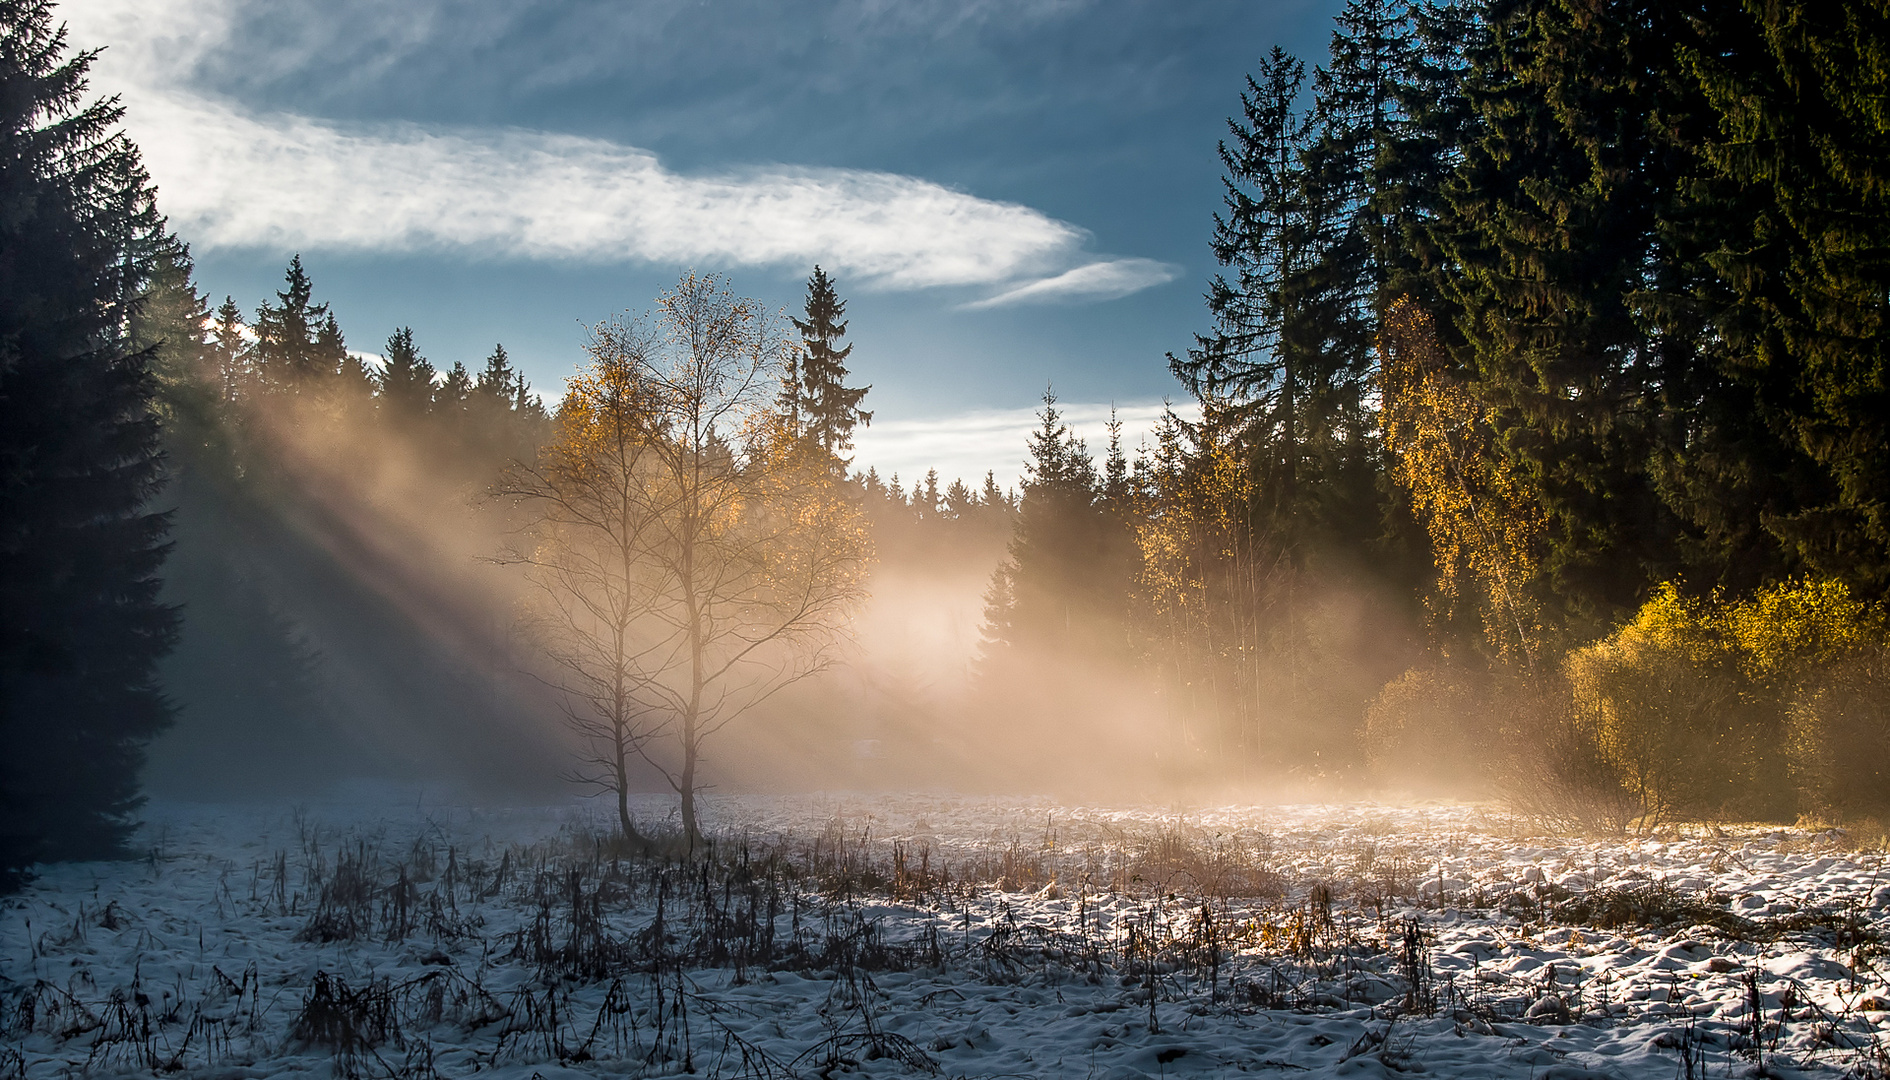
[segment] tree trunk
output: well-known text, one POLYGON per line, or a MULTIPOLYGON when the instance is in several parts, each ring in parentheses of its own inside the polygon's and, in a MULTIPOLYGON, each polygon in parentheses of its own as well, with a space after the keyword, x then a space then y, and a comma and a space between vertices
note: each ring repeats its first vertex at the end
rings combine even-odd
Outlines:
POLYGON ((688 855, 693 857, 700 837, 695 800, 695 776, 697 752, 692 732, 686 741, 680 787, 682 821, 685 829, 688 855))
POLYGON ((683 752, 684 756, 680 787, 681 806, 688 856, 693 858, 700 838, 695 800, 695 778, 699 746, 699 729, 706 673, 705 656, 705 612, 695 589, 695 549, 691 543, 684 551, 683 568, 685 599, 689 620, 691 679, 690 697, 682 716, 683 752))
POLYGON ((620 725, 614 749, 614 770, 615 790, 621 835, 625 842, 641 852, 647 852, 650 848, 650 843, 635 827, 628 809, 627 789, 628 773, 627 762, 628 752, 620 725))

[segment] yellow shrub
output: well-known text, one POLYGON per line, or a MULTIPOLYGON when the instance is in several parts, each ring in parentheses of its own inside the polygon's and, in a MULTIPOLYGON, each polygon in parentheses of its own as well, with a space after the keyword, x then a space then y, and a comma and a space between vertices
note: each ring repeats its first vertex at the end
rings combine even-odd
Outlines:
POLYGON ((1776 816, 1786 813, 1794 798, 1829 813, 1860 804, 1882 788, 1879 775, 1890 756, 1890 720, 1881 704, 1885 683, 1881 652, 1886 626, 1881 608, 1854 597, 1840 581, 1803 579, 1769 587, 1740 602, 1686 599, 1671 585, 1663 586, 1630 621, 1605 640, 1569 653, 1566 664, 1577 723, 1628 789, 1660 817, 1713 815, 1776 816))
POLYGON ((1804 579, 1765 588, 1746 601, 1729 607, 1720 620, 1727 647, 1738 655, 1743 670, 1754 683, 1787 698, 1817 682, 1822 673, 1884 639, 1884 617, 1880 606, 1857 599, 1841 581, 1804 579))
POLYGON ((1725 648, 1712 605, 1685 599, 1669 584, 1645 604, 1632 621, 1605 640, 1570 653, 1565 662, 1577 727, 1592 740, 1601 758, 1615 770, 1626 790, 1658 820, 1716 811, 1749 788, 1753 777, 1749 718, 1742 706, 1742 673, 1725 648))

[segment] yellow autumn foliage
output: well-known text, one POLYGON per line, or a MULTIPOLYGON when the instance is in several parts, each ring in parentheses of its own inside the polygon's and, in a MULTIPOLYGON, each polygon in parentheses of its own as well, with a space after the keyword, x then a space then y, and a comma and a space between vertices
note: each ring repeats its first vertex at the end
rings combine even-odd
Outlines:
POLYGON ((1538 568, 1535 548, 1547 520, 1531 478, 1495 447, 1494 410, 1453 374, 1429 316, 1407 297, 1397 301, 1386 315, 1379 337, 1380 419, 1394 481, 1407 492, 1412 508, 1428 534, 1437 575, 1432 602, 1434 616, 1449 622, 1461 603, 1474 604, 1486 640, 1505 658, 1534 664, 1541 634, 1541 611, 1529 588, 1538 568))
POLYGON ((1624 787, 1657 819, 1706 816, 1777 817, 1796 807, 1840 811, 1871 788, 1853 775, 1877 776, 1890 752, 1880 700, 1885 623, 1881 608, 1856 598, 1841 581, 1803 578, 1766 588, 1742 600, 1688 599, 1672 584, 1661 587, 1626 624, 1606 639, 1570 653, 1565 662, 1577 722, 1624 787))

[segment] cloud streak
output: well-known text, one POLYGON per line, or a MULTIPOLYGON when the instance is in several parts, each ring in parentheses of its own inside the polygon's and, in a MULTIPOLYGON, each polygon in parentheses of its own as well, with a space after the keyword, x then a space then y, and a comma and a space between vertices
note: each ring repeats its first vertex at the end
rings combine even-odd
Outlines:
POLYGON ((970 307, 1114 298, 1173 279, 1176 269, 1149 259, 1108 259, 1084 252, 1085 231, 1027 206, 985 199, 919 178, 879 171, 763 165, 695 175, 672 171, 648 150, 598 139, 522 129, 430 129, 411 124, 349 125, 291 113, 255 113, 191 87, 196 72, 218 55, 246 7, 242 0, 202 0, 201 5, 100 0, 76 12, 78 43, 113 42, 100 64, 101 83, 126 94, 130 131, 145 151, 164 209, 180 232, 202 249, 262 249, 394 253, 456 251, 484 257, 798 269, 817 261, 872 288, 903 290, 951 287, 999 290, 970 307))
POLYGON ((182 232, 207 247, 400 252, 456 248, 505 257, 745 266, 800 266, 817 260, 883 288, 904 289, 985 284, 1015 278, 1072 256, 1082 231, 1023 206, 980 199, 923 180, 875 171, 766 167, 695 177, 672 172, 648 151, 592 139, 528 131, 437 133, 406 125, 359 131, 296 116, 251 117, 211 102, 173 94, 141 96, 131 125, 161 186, 164 208, 182 232))
POLYGON ((1009 288, 991 297, 961 305, 968 311, 1036 302, 1114 299, 1174 280, 1182 270, 1175 265, 1145 258, 1125 258, 1089 263, 1058 274, 1009 288))

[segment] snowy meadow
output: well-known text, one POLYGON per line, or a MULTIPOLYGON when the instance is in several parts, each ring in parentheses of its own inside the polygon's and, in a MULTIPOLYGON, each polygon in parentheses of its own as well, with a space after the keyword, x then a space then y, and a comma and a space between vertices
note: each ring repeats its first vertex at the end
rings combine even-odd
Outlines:
POLYGON ((1691 828, 1628 841, 1541 837, 1480 806, 1336 805, 1160 809, 912 795, 716 799, 712 857, 687 862, 620 851, 587 809, 304 808, 281 813, 171 804, 151 808, 140 862, 58 864, 0 909, 0 1077, 173 1073, 197 1076, 836 1076, 1139 1076, 1239 1074, 1644 1077, 1883 1075, 1890 991, 1881 967, 1890 903, 1880 855, 1846 850, 1842 834, 1782 828, 1691 828))

